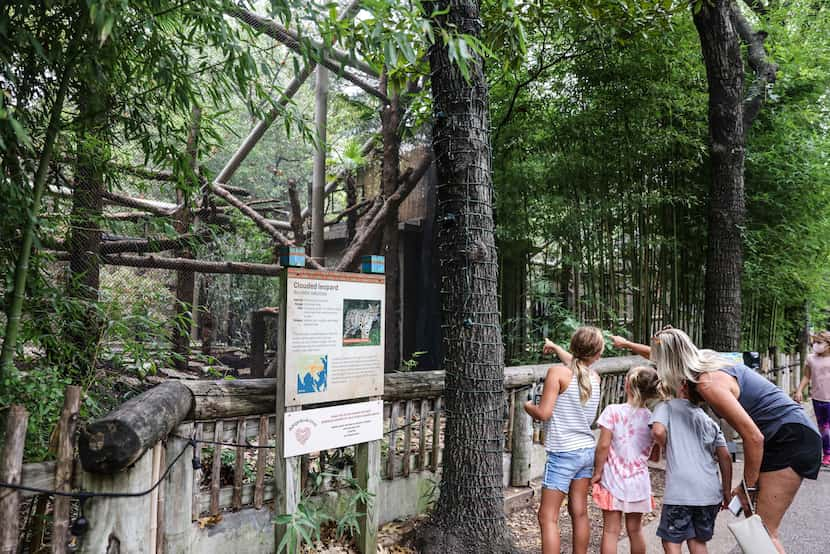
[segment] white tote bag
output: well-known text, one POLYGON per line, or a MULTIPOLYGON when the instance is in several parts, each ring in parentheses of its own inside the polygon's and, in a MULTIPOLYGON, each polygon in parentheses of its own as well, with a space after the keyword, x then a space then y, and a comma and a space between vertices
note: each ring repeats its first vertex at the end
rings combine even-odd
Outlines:
POLYGON ((728 524, 729 529, 735 537, 744 554, 779 554, 773 543, 768 532, 761 519, 757 514, 736 522, 728 524))

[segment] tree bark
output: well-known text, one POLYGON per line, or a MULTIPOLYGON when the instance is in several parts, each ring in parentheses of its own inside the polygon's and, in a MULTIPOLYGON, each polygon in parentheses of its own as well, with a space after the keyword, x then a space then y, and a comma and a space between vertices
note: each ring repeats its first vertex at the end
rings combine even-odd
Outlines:
POLYGON ((316 72, 315 95, 315 107, 314 118, 317 144, 314 153, 313 160, 311 228, 311 259, 325 266, 324 215, 324 210, 326 171, 327 114, 329 81, 328 70, 324 67, 318 66, 316 72))
POLYGON ((741 286, 743 262, 742 239, 741 231, 745 216, 744 185, 745 137, 743 119, 743 64, 739 38, 732 20, 732 1, 718 0, 711 4, 703 2, 693 18, 699 35, 706 69, 709 92, 709 124, 712 179, 710 187, 708 221, 708 242, 705 283, 703 346, 721 351, 734 351, 740 348, 741 318, 741 286))
MULTIPOLYGON (((386 281, 385 306, 385 372, 394 371, 400 368, 401 321, 401 296, 400 292, 401 284, 399 256, 398 205, 387 214, 384 225, 381 251, 384 257, 386 281)), ((381 192, 387 198, 391 197, 397 189, 399 179, 400 159, 400 138, 398 130, 400 120, 399 101, 398 95, 394 94, 389 104, 383 106, 381 113, 383 150, 381 180, 381 192)), ((386 88, 385 75, 381 85, 386 88)))
POLYGON ((103 209, 104 169, 109 157, 107 132, 109 105, 106 77, 102 77, 102 83, 91 83, 86 78, 78 96, 79 114, 78 119, 77 158, 68 243, 70 254, 70 275, 67 284, 68 295, 85 303, 83 313, 71 313, 72 320, 65 325, 65 339, 74 346, 71 357, 60 362, 74 379, 81 379, 94 370, 99 331, 101 323, 93 306, 99 299, 101 227, 103 209))
MULTIPOLYGON (((175 319, 173 323, 172 339, 174 356, 174 364, 178 370, 187 370, 190 353, 190 344, 191 328, 193 320, 193 308, 195 277, 194 271, 187 269, 176 271, 176 282, 175 319)), ((188 233, 192 222, 191 195, 190 190, 198 186, 198 139, 201 111, 197 106, 192 109, 192 119, 187 144, 187 154, 189 161, 189 173, 186 180, 189 186, 176 188, 177 202, 181 207, 173 226, 179 234, 188 233)), ((177 256, 183 258, 193 258, 192 249, 186 246, 176 252, 177 256)))
MULTIPOLYGON (((446 425, 441 490, 432 518, 419 534, 421 550, 429 552, 505 552, 513 550, 504 515, 502 458, 504 434, 503 350, 497 298, 497 256, 494 233, 488 88, 481 59, 474 55, 468 62, 469 75, 465 77, 449 56, 448 47, 436 32, 436 42, 429 51, 434 116, 433 143, 438 178, 437 247, 440 258, 443 368, 446 372, 446 425)), ((481 36, 481 21, 478 2, 472 0, 442 0, 434 3, 434 24, 452 34, 459 33, 481 36)))

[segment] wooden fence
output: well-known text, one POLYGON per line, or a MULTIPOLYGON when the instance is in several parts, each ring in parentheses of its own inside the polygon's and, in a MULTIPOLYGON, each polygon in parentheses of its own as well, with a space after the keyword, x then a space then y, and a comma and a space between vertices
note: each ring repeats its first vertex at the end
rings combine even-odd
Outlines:
MULTIPOLYGON (((176 382, 176 386, 185 385, 192 396, 189 411, 182 421, 172 421, 163 433, 163 440, 154 441, 128 470, 104 475, 85 471, 74 454, 75 423, 78 414, 76 394, 70 386, 57 434, 60 447, 55 461, 21 465, 22 442, 8 439, 0 460, 0 481, 38 489, 68 491, 141 492, 165 477, 152 493, 136 498, 89 498, 84 513, 91 524, 82 537, 75 537, 68 531, 81 531, 77 523, 78 502, 73 502, 74 526, 70 525, 70 498, 62 497, 51 505, 33 491, 0 491, 0 515, 18 513, 20 500, 30 503, 28 525, 0 525, 0 552, 36 551, 51 538, 51 551, 63 552, 77 541, 80 552, 109 552, 116 536, 124 552, 190 552, 200 523, 230 511, 261 510, 278 494, 273 485, 276 382, 272 379, 245 380, 206 382, 176 382), (129 547, 130 540, 142 546, 129 547)), ((423 473, 437 474, 440 469, 443 444, 443 371, 387 374, 384 398, 384 431, 380 477, 388 482, 423 473)), ((543 378, 548 365, 505 368, 505 453, 510 457, 509 482, 516 487, 529 482, 532 444, 543 442, 539 424, 533 424, 521 408, 531 387, 543 378)), ((627 368, 647 362, 640 357, 631 356, 601 360, 596 367, 602 378, 601 406, 624 401, 624 379, 627 368)), ((301 483, 311 483, 331 461, 337 459, 340 472, 353 475, 359 470, 352 447, 304 457, 301 466, 301 483)), ((780 356, 776 359, 762 358, 761 372, 789 393, 800 380, 800 366, 795 356, 780 356)), ((7 437, 19 436, 20 420, 8 416, 7 437)), ((328 490, 337 490, 336 475, 328 490)), ((141 397, 132 405, 142 406, 141 397)))

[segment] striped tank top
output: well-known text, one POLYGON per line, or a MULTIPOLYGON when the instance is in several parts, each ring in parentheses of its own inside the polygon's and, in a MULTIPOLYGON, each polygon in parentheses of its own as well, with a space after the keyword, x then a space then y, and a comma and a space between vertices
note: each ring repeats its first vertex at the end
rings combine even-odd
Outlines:
POLYGON ((592 387, 590 396, 586 404, 581 404, 578 380, 575 372, 568 387, 558 395, 552 416, 544 423, 545 439, 545 450, 549 452, 566 452, 584 448, 594 447, 596 442, 594 434, 590 427, 596 416, 600 398, 600 377, 592 371, 591 376, 592 387))

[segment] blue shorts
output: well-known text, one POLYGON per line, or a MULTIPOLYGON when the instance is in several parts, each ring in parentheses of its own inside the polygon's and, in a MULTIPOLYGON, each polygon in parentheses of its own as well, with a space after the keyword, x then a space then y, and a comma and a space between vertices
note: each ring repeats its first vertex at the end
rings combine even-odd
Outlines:
POLYGON ((575 479, 591 478, 593 473, 595 447, 590 447, 564 452, 547 452, 547 457, 542 486, 547 489, 557 490, 567 494, 570 488, 571 481, 575 479))
POLYGON ((715 521, 720 510, 720 505, 702 506, 688 506, 663 504, 661 516, 656 535, 667 542, 678 544, 691 539, 695 539, 702 542, 707 542, 712 539, 714 531, 715 521))

